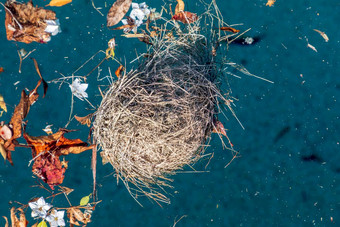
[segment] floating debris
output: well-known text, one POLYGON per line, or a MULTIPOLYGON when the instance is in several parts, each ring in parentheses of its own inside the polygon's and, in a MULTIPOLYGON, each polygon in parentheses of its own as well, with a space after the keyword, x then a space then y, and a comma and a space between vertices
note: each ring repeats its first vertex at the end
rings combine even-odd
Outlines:
POLYGON ((317 32, 322 36, 326 43, 327 41, 328 43, 329 39, 327 35, 327 34, 319 30, 315 29, 312 29, 317 32))

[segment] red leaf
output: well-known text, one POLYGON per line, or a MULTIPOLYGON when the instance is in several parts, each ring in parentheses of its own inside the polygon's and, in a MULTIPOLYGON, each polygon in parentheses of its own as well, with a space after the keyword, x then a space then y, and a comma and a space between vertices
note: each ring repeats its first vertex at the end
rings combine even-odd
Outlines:
POLYGON ((193 22, 197 21, 198 17, 197 18, 197 14, 186 11, 182 12, 180 12, 174 15, 172 18, 174 20, 180 21, 185 24, 193 23, 193 22))

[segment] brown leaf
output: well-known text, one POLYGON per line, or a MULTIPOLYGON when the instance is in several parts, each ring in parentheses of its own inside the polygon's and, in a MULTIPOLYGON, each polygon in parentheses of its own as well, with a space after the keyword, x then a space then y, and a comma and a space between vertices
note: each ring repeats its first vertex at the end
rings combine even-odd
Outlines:
POLYGON ((44 43, 48 42, 50 39, 50 33, 45 32, 46 25, 46 20, 55 20, 56 18, 54 11, 44 9, 42 8, 34 7, 32 2, 30 1, 26 3, 18 3, 14 1, 6 1, 6 14, 5 25, 7 37, 8 40, 12 40, 27 43, 35 42, 44 43))
POLYGON ((2 67, 0 67, 0 73, 4 72, 4 68, 2 67))
POLYGON ((67 195, 68 195, 75 190, 64 186, 59 186, 60 190, 67 195))
POLYGON ((237 33, 241 31, 231 27, 221 27, 220 30, 227 31, 234 33, 237 33))
POLYGON ((75 119, 83 125, 84 125, 86 124, 89 128, 91 125, 91 119, 93 115, 93 113, 89 114, 83 117, 79 117, 75 115, 75 119))
POLYGON ((107 15, 107 26, 110 27, 115 25, 119 23, 125 15, 129 9, 132 3, 132 0, 117 0, 112 6, 109 11, 107 15))
MULTIPOLYGON (((22 209, 21 208, 15 209, 15 207, 12 207, 10 211, 11 215, 11 219, 12 227, 26 227, 28 225, 28 221, 27 221, 24 213, 22 209), (20 213, 20 219, 17 218, 16 213, 17 212, 19 211, 20 213)), ((7 222, 7 217, 6 220, 7 222)))
POLYGON ((83 213, 80 209, 71 207, 67 209, 67 215, 69 219, 70 224, 78 225, 79 227, 80 223, 78 222, 81 222, 85 224, 85 225, 90 222, 91 222, 91 216, 92 215, 83 213))
POLYGON ((40 78, 43 83, 44 92, 43 94, 43 98, 45 97, 48 87, 48 85, 45 80, 44 80, 42 76, 37 62, 36 59, 32 58, 34 63, 35 68, 40 78))
POLYGON ((180 12, 176 14, 171 18, 174 20, 181 21, 182 23, 187 24, 192 23, 198 20, 197 14, 186 11, 182 12, 180 12))
POLYGON ((23 90, 21 94, 21 98, 19 103, 16 107, 13 114, 10 123, 11 128, 12 126, 13 132, 13 139, 17 139, 17 138, 21 137, 22 131, 22 122, 25 117, 26 117, 30 107, 30 103, 29 98, 25 91, 23 90))

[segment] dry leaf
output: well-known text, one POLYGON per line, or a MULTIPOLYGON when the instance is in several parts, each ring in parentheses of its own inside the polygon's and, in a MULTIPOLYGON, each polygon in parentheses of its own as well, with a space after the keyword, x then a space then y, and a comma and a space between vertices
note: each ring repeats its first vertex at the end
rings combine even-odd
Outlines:
POLYGON ((134 25, 125 24, 127 25, 118 26, 120 27, 113 28, 113 30, 119 30, 126 29, 127 28, 132 30, 136 25, 132 24, 134 25))
POLYGON ((196 14, 194 13, 189 12, 187 11, 183 11, 185 12, 180 12, 174 15, 172 18, 174 20, 180 21, 185 24, 192 23, 196 21, 197 21, 198 18, 196 14))
POLYGON ((220 121, 216 120, 214 123, 214 126, 213 133, 218 133, 224 135, 226 138, 227 136, 225 129, 223 125, 220 121))
POLYGON ((1 143, 0 145, 0 152, 5 161, 6 161, 7 157, 7 153, 5 149, 1 143))
POLYGON ((6 113, 7 111, 7 109, 6 104, 2 95, 0 93, 0 108, 4 110, 6 113))
POLYGON ((64 137, 64 134, 70 132, 70 130, 60 129, 59 131, 51 135, 45 136, 37 136, 39 137, 30 136, 24 132, 24 137, 27 143, 31 146, 32 150, 32 156, 35 157, 41 153, 44 152, 48 153, 48 151, 53 152, 53 154, 58 156, 63 155, 67 155, 71 153, 78 154, 82 152, 93 148, 87 144, 79 139, 68 139, 64 137))
POLYGON ((24 213, 22 209, 21 208, 15 209, 15 207, 12 207, 10 211, 11 215, 11 219, 12 227, 26 227, 28 225, 28 221, 27 221, 24 213), (20 217, 19 217, 20 219, 17 218, 16 213, 18 210, 20 213, 20 217))
POLYGON ((326 35, 327 34, 319 30, 315 29, 312 29, 317 32, 322 36, 325 41, 326 42, 330 41, 329 40, 328 36, 326 35))
POLYGON ((62 168, 63 167, 66 169, 68 169, 68 162, 70 161, 66 161, 63 157, 63 161, 61 161, 62 168))
POLYGON ((86 124, 89 128, 91 125, 91 119, 93 115, 93 113, 89 114, 83 117, 79 117, 75 115, 75 119, 83 125, 84 125, 86 124))
POLYGON ((276 1, 277 0, 268 0, 266 4, 266 6, 270 6, 269 7, 273 6, 276 1))
POLYGON ((123 65, 120 65, 115 72, 115 74, 117 77, 118 78, 119 78, 122 72, 123 70, 124 72, 124 68, 123 65))
POLYGON ((34 137, 24 133, 24 137, 26 141, 31 147, 32 151, 32 155, 34 159, 34 163, 32 167, 32 172, 46 183, 53 189, 55 188, 53 187, 62 183, 64 178, 64 174, 66 170, 65 163, 60 162, 59 156, 63 155, 67 155, 71 153, 78 154, 86 150, 92 149, 92 146, 89 146, 84 142, 79 139, 75 139, 71 140, 64 137, 65 132, 66 133, 70 131, 65 129, 60 129, 58 132, 48 136, 42 136, 34 137))
POLYGON ((178 12, 184 11, 185 5, 183 1, 181 0, 177 0, 178 3, 177 4, 175 10, 175 14, 180 13, 178 12))
POLYGON ((5 226, 5 227, 9 227, 9 225, 8 220, 6 216, 2 216, 5 220, 6 221, 5 226))
POLYGON ((45 97, 48 87, 48 85, 46 81, 44 80, 42 76, 37 62, 36 59, 32 58, 34 63, 35 68, 43 84, 44 91, 43 95, 43 99, 45 97))
POLYGON ((67 4, 72 2, 72 0, 51 0, 51 2, 46 6, 55 6, 59 7, 67 4))
POLYGON ((229 31, 233 33, 237 33, 241 31, 231 27, 221 27, 220 30, 227 31, 229 31))
POLYGON ((4 71, 3 67, 0 67, 0 73, 4 72, 4 71))
POLYGON ((122 36, 126 37, 127 38, 141 38, 145 37, 145 34, 141 33, 132 34, 128 33, 130 34, 123 34, 122 36))
POLYGON ((56 15, 53 11, 44 9, 42 8, 34 7, 32 1, 28 1, 27 3, 19 3, 15 1, 6 1, 6 15, 5 24, 7 39, 16 41, 20 42, 29 43, 34 42, 45 43, 49 41, 52 35, 44 30, 47 26, 46 20, 57 20, 56 15))
POLYGON ((132 3, 132 0, 117 0, 112 6, 109 11, 107 15, 107 26, 110 27, 115 25, 119 23, 125 15, 129 9, 132 3))
POLYGON ((59 186, 60 190, 67 195, 68 195, 75 190, 64 186, 59 186))
POLYGON ((316 48, 312 45, 308 43, 307 46, 308 47, 312 49, 313 51, 318 52, 316 48))
POLYGON ((78 222, 81 222, 85 224, 85 225, 90 222, 91 222, 91 215, 87 213, 83 213, 80 209, 71 207, 67 209, 67 215, 69 219, 70 224, 78 225, 79 227, 80 223, 78 222))

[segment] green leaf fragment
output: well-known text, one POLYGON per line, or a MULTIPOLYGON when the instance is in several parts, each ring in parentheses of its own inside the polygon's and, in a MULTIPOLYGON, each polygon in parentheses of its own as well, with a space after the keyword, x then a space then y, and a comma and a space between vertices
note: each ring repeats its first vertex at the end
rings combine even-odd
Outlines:
POLYGON ((85 206, 89 203, 90 197, 92 194, 91 192, 88 196, 84 196, 80 201, 80 206, 85 206))

